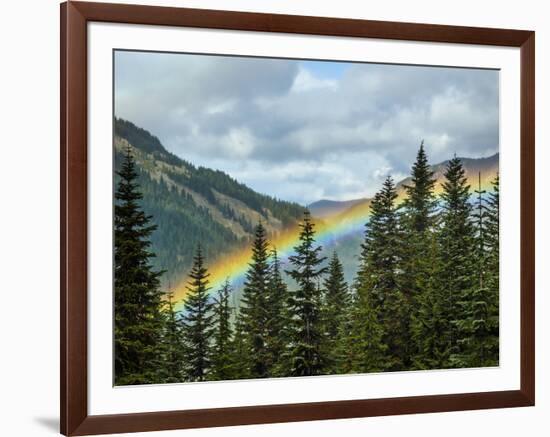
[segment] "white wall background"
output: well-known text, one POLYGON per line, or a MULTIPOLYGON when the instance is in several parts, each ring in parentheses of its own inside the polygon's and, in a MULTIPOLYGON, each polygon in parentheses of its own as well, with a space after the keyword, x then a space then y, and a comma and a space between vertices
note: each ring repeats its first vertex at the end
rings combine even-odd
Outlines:
MULTIPOLYGON (((57 0, 28 0, 19 2, 5 2, 0 17, 1 46, 0 81, 0 205, 0 400, 0 435, 40 437, 57 434, 59 393, 59 326, 59 274, 59 194, 59 9, 57 0)), ((550 302, 548 293, 549 275, 544 249, 550 245, 549 231, 541 225, 550 221, 549 210, 543 188, 546 167, 550 165, 550 133, 549 125, 550 31, 545 3, 535 0, 517 2, 466 0, 459 2, 388 0, 384 2, 293 0, 180 0, 134 1, 138 3, 266 12, 525 29, 536 30, 537 59, 537 235, 537 407, 530 408, 298 423, 139 434, 148 436, 171 435, 184 437, 314 435, 442 437, 492 435, 501 437, 522 435, 547 436, 550 410, 550 384, 547 370, 550 364, 550 343, 546 336, 550 329, 550 319, 545 314, 550 302)))

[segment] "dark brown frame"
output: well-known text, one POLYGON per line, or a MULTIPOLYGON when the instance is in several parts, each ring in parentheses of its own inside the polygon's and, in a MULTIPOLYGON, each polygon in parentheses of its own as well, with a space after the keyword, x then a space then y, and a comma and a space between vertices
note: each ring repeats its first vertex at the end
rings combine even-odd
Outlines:
POLYGON ((61 5, 61 307, 61 432, 68 436, 299 421, 526 406, 534 406, 535 398, 535 202, 535 34, 531 31, 481 28, 253 13, 69 1, 61 5), (112 415, 88 416, 87 404, 87 25, 89 21, 178 26, 353 37, 521 47, 521 340, 521 390, 442 395, 241 407, 112 415))

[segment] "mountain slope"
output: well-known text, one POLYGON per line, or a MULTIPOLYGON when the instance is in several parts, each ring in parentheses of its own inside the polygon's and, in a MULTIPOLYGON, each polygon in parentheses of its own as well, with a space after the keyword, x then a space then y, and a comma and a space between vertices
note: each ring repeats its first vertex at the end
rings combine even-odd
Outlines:
POLYGON ((307 206, 312 216, 319 218, 323 218, 337 214, 344 211, 349 208, 359 203, 366 201, 368 199, 358 199, 343 201, 338 201, 323 199, 312 203, 307 206))
MULTIPOLYGON (((464 167, 466 176, 472 186, 477 185, 478 179, 478 173, 481 173, 481 179, 482 185, 487 185, 492 181, 499 170, 499 154, 497 153, 489 157, 481 158, 473 158, 459 157, 464 167)), ((434 171, 434 176, 437 181, 436 188, 437 192, 444 178, 444 173, 449 161, 447 160, 432 166, 432 170, 434 171)), ((397 184, 399 189, 405 185, 410 184, 411 180, 410 177, 401 181, 397 184)))
POLYGON ((297 204, 279 200, 256 192, 222 172, 202 167, 196 167, 172 154, 165 149, 157 138, 146 131, 125 120, 115 118, 115 169, 120 168, 127 146, 132 150, 140 175, 140 183, 143 196, 142 204, 146 213, 152 215, 158 228, 152 238, 152 250, 157 256, 153 262, 156 269, 168 271, 163 275, 164 286, 169 286, 185 276, 191 264, 193 252, 200 242, 208 259, 215 259, 222 250, 238 247, 247 243, 252 235, 253 227, 261 220, 270 234, 275 235, 300 218, 304 208, 297 204))

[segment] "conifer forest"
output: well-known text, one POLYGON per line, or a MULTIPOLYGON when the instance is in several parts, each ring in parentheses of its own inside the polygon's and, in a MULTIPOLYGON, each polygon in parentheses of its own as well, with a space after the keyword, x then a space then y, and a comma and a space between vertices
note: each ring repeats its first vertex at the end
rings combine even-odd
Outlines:
POLYGON ((388 175, 368 204, 368 214, 361 223, 360 243, 355 254, 334 244, 329 251, 321 236, 328 220, 300 205, 260 195, 222 173, 193 167, 157 147, 158 140, 125 121, 116 119, 119 138, 114 198, 114 333, 115 385, 149 384, 443 369, 499 366, 499 184, 498 171, 489 181, 481 171, 467 174, 463 158, 449 156, 442 168, 439 183, 422 142, 403 186, 388 175), (246 254, 241 284, 228 275, 220 281, 214 280, 214 264, 230 263, 233 251, 223 251, 225 246, 238 247, 246 254), (284 229, 295 227, 296 237, 287 253, 281 253, 279 244, 283 231, 276 231, 272 222, 284 229), (175 294, 175 266, 187 266, 181 290, 175 294), (150 168, 179 168, 168 181, 150 168), (165 160, 156 167, 147 164, 144 155, 165 160), (247 204, 246 214, 237 211, 237 206, 247 204), (170 251, 161 252, 157 247, 168 247, 170 251), (186 183, 187 192, 176 183, 186 183))

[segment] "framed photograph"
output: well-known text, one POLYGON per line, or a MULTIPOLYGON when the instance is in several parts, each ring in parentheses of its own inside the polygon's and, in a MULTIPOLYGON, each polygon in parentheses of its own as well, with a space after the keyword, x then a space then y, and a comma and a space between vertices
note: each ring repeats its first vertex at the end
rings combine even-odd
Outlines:
POLYGON ((534 31, 511 30, 68 1, 61 7, 61 432, 67 436, 527 406, 535 403, 534 338, 534 119, 534 31))

